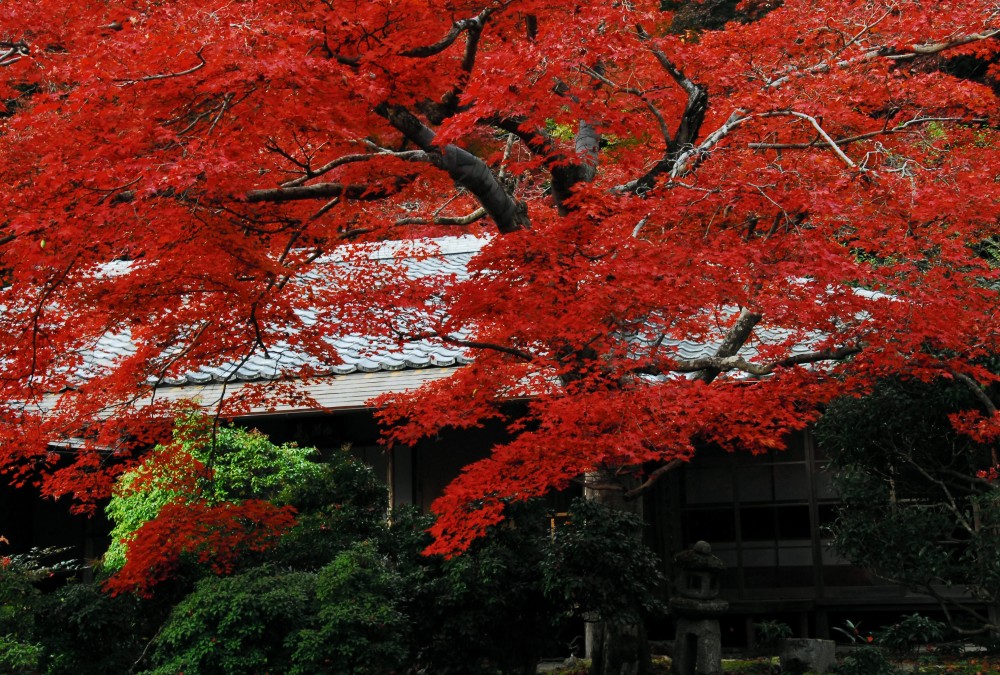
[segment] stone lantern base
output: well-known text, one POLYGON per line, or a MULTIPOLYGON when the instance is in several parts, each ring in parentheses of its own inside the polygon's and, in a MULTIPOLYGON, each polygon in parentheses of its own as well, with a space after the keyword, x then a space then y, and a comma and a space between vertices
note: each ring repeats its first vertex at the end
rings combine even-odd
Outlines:
POLYGON ((673 653, 673 672, 677 675, 722 675, 721 662, 721 637, 719 623, 716 618, 689 619, 678 618, 673 653))

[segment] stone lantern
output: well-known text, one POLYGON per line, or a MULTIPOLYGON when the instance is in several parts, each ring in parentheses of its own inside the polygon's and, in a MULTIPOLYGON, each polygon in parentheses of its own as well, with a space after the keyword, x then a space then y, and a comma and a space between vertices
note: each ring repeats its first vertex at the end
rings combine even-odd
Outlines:
POLYGON ((698 541, 691 548, 676 555, 674 559, 675 578, 674 583, 674 595, 669 602, 670 610, 676 620, 676 633, 673 652, 673 672, 677 675, 721 675, 721 635, 718 617, 728 609, 728 602, 718 598, 720 575, 725 566, 720 559, 712 555, 710 545, 704 541, 698 541))

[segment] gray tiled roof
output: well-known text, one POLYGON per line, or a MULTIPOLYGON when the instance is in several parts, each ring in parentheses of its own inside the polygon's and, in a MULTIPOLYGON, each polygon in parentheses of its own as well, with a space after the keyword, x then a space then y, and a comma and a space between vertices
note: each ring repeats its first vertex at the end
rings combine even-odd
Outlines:
MULTIPOLYGON (((175 377, 149 380, 159 387, 168 386, 199 385, 222 382, 260 382, 294 376, 304 371, 319 375, 329 374, 340 375, 461 365, 470 361, 463 349, 425 340, 412 341, 401 346, 387 339, 356 334, 347 334, 326 339, 339 358, 323 362, 283 340, 269 346, 267 353, 255 353, 245 360, 204 365, 175 377)), ((368 258, 398 263, 409 278, 453 276, 457 279, 468 278, 468 263, 488 240, 472 236, 439 238, 427 244, 385 244, 371 249, 368 258)), ((83 378, 112 369, 118 361, 136 352, 128 331, 120 333, 106 333, 82 353, 83 363, 76 373, 83 378)), ((317 321, 316 312, 307 310, 297 313, 303 324, 309 326, 317 321)), ((316 266, 344 264, 338 258, 317 259, 316 266)), ((305 283, 318 280, 320 273, 314 272, 299 279, 305 283)))
MULTIPOLYGON (((347 334, 326 339, 339 358, 339 363, 319 361, 299 348, 284 341, 269 346, 267 353, 255 353, 244 361, 202 366, 179 376, 149 381, 159 387, 198 385, 226 382, 261 382, 295 376, 306 370, 316 375, 389 372, 461 365, 470 361, 463 349, 425 340, 414 341, 401 345, 388 339, 357 334, 347 334)), ((431 252, 419 249, 420 243, 387 243, 371 250, 368 258, 400 264, 410 278, 452 276, 458 280, 468 278, 468 263, 488 240, 467 235, 433 240, 431 252)), ((689 360, 715 355, 723 337, 721 331, 714 335, 699 336, 698 340, 664 338, 658 335, 634 336, 627 340, 629 350, 639 354, 654 343, 673 350, 678 359, 689 360)), ((127 333, 104 335, 85 353, 80 375, 86 377, 96 371, 113 368, 116 361, 136 351, 127 333)), ((786 330, 757 326, 753 339, 740 350, 740 355, 749 360, 758 355, 757 344, 786 344, 791 334, 786 330)), ((824 335, 816 333, 795 341, 789 348, 792 354, 811 351, 824 335)), ((320 319, 314 311, 301 311, 298 317, 307 327, 320 319)), ((339 258, 317 260, 317 270, 324 264, 337 265, 345 264, 339 258)), ((302 279, 306 282, 321 280, 321 272, 311 272, 302 279)))

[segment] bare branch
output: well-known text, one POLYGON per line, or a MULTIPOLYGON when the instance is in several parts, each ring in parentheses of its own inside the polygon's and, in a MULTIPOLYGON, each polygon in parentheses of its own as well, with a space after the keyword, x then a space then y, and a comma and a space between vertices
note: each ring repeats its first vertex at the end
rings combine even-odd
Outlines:
POLYGON ((368 201, 381 199, 397 192, 404 186, 415 179, 416 175, 402 175, 386 183, 363 184, 321 183, 305 186, 252 190, 246 193, 244 200, 251 203, 270 202, 281 202, 314 199, 326 199, 339 198, 368 201))
POLYGON ((1000 28, 959 37, 949 41, 928 43, 912 45, 908 50, 899 50, 888 47, 881 47, 870 49, 855 57, 834 62, 824 61, 807 68, 800 69, 796 67, 788 67, 785 74, 767 83, 764 88, 770 89, 778 87, 794 77, 802 77, 812 74, 827 72, 833 67, 845 68, 855 64, 880 58, 897 61, 910 59, 923 55, 933 54, 970 43, 989 39, 1000 34, 1000 28))
POLYGON ((395 152, 375 146, 378 152, 353 154, 341 156, 315 169, 309 169, 300 177, 282 183, 280 187, 294 187, 302 185, 309 180, 322 175, 334 169, 347 164, 371 160, 383 157, 391 157, 411 161, 422 161, 427 162, 431 161, 431 157, 425 151, 411 151, 395 152))
POLYGON ((603 74, 589 67, 584 67, 583 72, 598 81, 616 90, 639 98, 648 108, 656 120, 667 147, 673 141, 666 120, 662 113, 653 102, 648 99, 646 91, 630 87, 624 87, 617 84, 609 79, 603 74))
MULTIPOLYGON (((890 128, 885 128, 875 131, 834 139, 837 145, 842 146, 882 135, 889 135, 901 132, 915 125, 936 122, 955 122, 961 124, 984 124, 989 121, 984 118, 936 117, 917 117, 890 128)), ((808 149, 816 146, 822 138, 818 136, 815 140, 805 143, 749 143, 748 147, 752 149, 808 149)))
POLYGON ((132 80, 114 80, 115 84, 122 87, 132 85, 137 83, 184 76, 195 72, 206 66, 206 61, 203 55, 204 45, 195 53, 200 62, 192 67, 183 71, 166 73, 151 75, 132 80))
POLYGON ((839 158, 849 167, 853 169, 858 169, 857 165, 843 152, 837 143, 822 127, 816 118, 800 112, 789 110, 773 111, 759 114, 758 117, 791 116, 807 120, 839 158))
POLYGON ((655 177, 667 169, 671 156, 673 139, 666 120, 662 113, 657 107, 647 96, 645 91, 636 88, 619 86, 601 73, 589 67, 584 67, 583 72, 598 81, 620 92, 634 96, 640 99, 655 118, 661 134, 664 140, 664 157, 648 172, 641 178, 627 184, 628 188, 620 186, 614 191, 623 192, 627 191, 639 193, 644 192, 652 187, 655 177))

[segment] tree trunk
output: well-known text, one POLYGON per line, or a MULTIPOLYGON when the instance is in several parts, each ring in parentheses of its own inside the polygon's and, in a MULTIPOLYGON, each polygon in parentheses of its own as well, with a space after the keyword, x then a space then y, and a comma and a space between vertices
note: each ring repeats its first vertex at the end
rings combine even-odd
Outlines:
MULTIPOLYGON (((641 619, 627 619, 603 620, 599 618, 596 622, 586 624, 586 655, 593 660, 589 675, 646 675, 651 672, 651 657, 646 628, 641 619)), ((604 472, 596 472, 587 476, 587 484, 595 487, 584 487, 585 498, 611 508, 627 511, 642 517, 642 497, 626 501, 623 497, 624 492, 633 486, 627 482, 623 483, 620 475, 612 476, 604 472)), ((632 532, 622 532, 623 536, 634 537, 637 546, 642 545, 642 532, 640 528, 632 532)), ((637 607, 636 618, 640 614, 637 607)))

